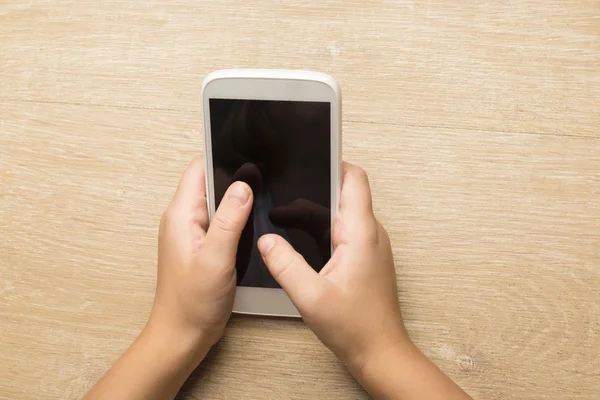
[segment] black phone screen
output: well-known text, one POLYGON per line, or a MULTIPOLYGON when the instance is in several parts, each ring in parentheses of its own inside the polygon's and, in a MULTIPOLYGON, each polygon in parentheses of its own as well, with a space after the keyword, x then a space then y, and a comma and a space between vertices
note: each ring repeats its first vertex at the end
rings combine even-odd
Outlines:
POLYGON ((238 286, 278 288, 277 282, 272 278, 257 249, 257 241, 263 234, 274 233, 286 239, 316 271, 320 271, 331 256, 331 172, 331 111, 329 102, 281 101, 263 100, 209 99, 215 203, 217 208, 230 184, 236 181, 243 181, 249 184, 254 194, 253 208, 240 240, 236 259, 237 281, 238 286))

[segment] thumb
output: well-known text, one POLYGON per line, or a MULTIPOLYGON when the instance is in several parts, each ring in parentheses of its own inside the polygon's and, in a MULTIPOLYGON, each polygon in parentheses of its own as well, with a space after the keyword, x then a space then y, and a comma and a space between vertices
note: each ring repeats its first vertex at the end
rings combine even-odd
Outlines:
POLYGON ((261 237, 258 242, 258 246, 264 261, 273 277, 285 291, 294 305, 302 312, 302 310, 317 302, 324 288, 325 283, 324 278, 319 275, 314 269, 309 266, 301 255, 284 239, 278 235, 270 234, 261 237))
POLYGON ((235 182, 230 186, 210 223, 203 247, 203 250, 212 253, 208 255, 211 263, 220 266, 234 265, 239 240, 252 208, 252 192, 250 188, 246 183, 240 182, 235 182))

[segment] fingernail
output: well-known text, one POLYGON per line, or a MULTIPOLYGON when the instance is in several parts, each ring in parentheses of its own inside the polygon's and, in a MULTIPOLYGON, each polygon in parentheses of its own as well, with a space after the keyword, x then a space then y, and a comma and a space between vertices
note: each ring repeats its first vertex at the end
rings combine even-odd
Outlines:
POLYGON ((271 249, 272 249, 275 244, 275 240, 272 237, 268 236, 263 236, 263 237, 259 239, 258 246, 259 250, 264 257, 271 249))
POLYGON ((250 195, 249 189, 247 185, 241 182, 235 182, 230 188, 227 196, 229 200, 236 204, 240 206, 245 205, 249 199, 250 195))

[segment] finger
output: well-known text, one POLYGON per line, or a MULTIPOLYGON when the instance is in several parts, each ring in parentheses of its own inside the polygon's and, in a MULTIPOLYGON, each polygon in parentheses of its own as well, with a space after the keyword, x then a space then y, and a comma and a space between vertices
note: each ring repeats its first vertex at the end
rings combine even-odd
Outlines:
POLYGON ((363 169, 350 163, 344 162, 343 167, 343 171, 342 186, 340 196, 340 211, 351 211, 352 214, 367 215, 373 215, 371 191, 367 174, 363 169))
POLYGON ((333 224, 332 235, 332 241, 335 248, 342 243, 359 242, 371 242, 377 238, 377 222, 373 213, 371 192, 367 175, 363 169, 348 163, 344 163, 344 171, 341 191, 340 196, 340 211, 333 224))
POLYGON ((324 279, 315 271, 310 267, 299 253, 294 250, 290 244, 278 235, 271 234, 262 236, 259 240, 258 246, 264 261, 273 277, 286 292, 295 306, 301 310, 301 309, 317 300, 326 283, 324 279))
POLYGON ((248 219, 252 205, 252 193, 248 185, 242 182, 235 182, 229 187, 214 216, 210 224, 206 237, 203 248, 207 253, 211 264, 220 265, 234 265, 239 239, 248 219))
POLYGON ((202 155, 197 155, 191 161, 184 172, 172 201, 176 208, 188 210, 194 213, 197 220, 202 229, 206 231, 208 224, 208 214, 206 198, 204 162, 202 155))

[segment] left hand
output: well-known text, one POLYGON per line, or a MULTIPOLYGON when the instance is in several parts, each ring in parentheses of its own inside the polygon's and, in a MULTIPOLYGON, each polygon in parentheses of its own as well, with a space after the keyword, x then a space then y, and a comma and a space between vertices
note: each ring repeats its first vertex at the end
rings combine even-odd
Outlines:
POLYGON ((239 240, 252 208, 253 197, 251 188, 244 182, 234 182, 227 191, 210 225, 205 191, 205 176, 202 157, 198 156, 191 161, 181 180, 178 188, 160 223, 158 254, 158 276, 155 300, 148 324, 149 329, 195 346, 212 346, 221 338, 232 311, 236 286, 236 254, 239 240))

